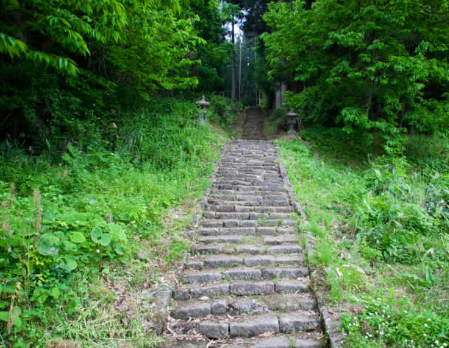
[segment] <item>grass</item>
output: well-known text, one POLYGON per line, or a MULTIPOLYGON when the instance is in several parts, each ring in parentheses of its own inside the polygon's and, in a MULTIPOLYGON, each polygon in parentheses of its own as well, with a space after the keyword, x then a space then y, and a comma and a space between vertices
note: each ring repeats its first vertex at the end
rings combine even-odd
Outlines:
POLYGON ((317 241, 317 251, 312 261, 323 269, 329 289, 328 302, 333 303, 356 303, 365 309, 357 314, 346 314, 342 322, 346 339, 344 347, 446 347, 449 343, 449 240, 449 169, 448 140, 415 135, 407 137, 405 157, 392 160, 383 156, 381 143, 374 133, 370 145, 362 145, 358 139, 345 139, 341 130, 317 128, 302 132, 302 140, 297 138, 279 142, 291 181, 308 217, 299 227, 302 232, 313 234, 317 241))
MULTIPOLYGON (((38 156, 31 156, 20 148, 3 146, 0 174, 0 234, 0 347, 142 347, 154 344, 160 340, 153 332, 152 304, 153 290, 159 283, 175 281, 176 276, 175 265, 190 244, 183 234, 199 208, 197 202, 208 185, 213 166, 226 139, 224 130, 210 125, 199 125, 195 117, 196 111, 193 103, 169 100, 124 115, 105 142, 85 144, 74 142, 61 154, 45 152, 38 156)), ((222 124, 226 123, 223 114, 218 116, 222 124)))

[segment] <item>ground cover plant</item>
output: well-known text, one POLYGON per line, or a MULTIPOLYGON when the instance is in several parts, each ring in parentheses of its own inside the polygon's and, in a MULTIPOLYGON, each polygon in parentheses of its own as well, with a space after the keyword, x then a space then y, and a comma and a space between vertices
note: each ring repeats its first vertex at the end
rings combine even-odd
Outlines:
MULTIPOLYGON (((24 149, 7 142, 2 143, 0 189, 0 224, 0 345, 7 347, 99 347, 138 346, 156 341, 151 322, 151 288, 160 281, 164 270, 168 264, 174 265, 189 245, 179 233, 189 223, 195 210, 195 203, 209 183, 208 177, 213 171, 213 164, 225 139, 224 133, 217 128, 198 123, 198 111, 193 100, 183 101, 168 98, 158 100, 147 106, 121 113, 116 122, 102 129, 97 144, 73 140, 62 153, 54 151, 50 147, 39 156, 33 156, 24 149), (177 212, 176 207, 183 205, 183 213, 177 212)), ((218 116, 213 110, 209 113, 210 118, 224 121, 229 117, 235 117, 230 107, 225 107, 218 116)), ((218 107, 213 104, 212 110, 227 104, 217 98, 218 107)))
POLYGON ((344 347, 446 347, 449 343, 449 273, 449 212, 448 195, 449 191, 448 150, 449 142, 443 138, 415 135, 407 136, 405 157, 387 157, 383 151, 383 142, 374 133, 372 145, 361 151, 360 140, 352 139, 340 129, 326 129, 318 127, 310 127, 301 133, 302 139, 296 138, 279 142, 291 179, 299 200, 303 205, 308 218, 301 222, 301 231, 312 233, 317 240, 316 253, 312 261, 323 270, 329 290, 329 301, 334 304, 347 302, 358 305, 363 309, 344 315, 343 326, 346 337, 344 347))

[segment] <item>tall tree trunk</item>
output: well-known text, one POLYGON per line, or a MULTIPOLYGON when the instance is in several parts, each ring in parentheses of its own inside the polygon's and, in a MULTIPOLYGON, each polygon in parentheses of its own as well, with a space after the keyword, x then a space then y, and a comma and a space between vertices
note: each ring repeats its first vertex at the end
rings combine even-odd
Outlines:
POLYGON ((236 80, 235 61, 235 37, 234 24, 235 26, 234 17, 232 20, 232 43, 234 44, 234 48, 232 52, 232 69, 231 74, 232 78, 232 82, 231 99, 234 100, 235 100, 236 96, 236 80))
POLYGON ((239 86, 238 90, 239 92, 238 99, 241 104, 241 85, 242 67, 242 42, 243 38, 241 37, 239 41, 239 86))

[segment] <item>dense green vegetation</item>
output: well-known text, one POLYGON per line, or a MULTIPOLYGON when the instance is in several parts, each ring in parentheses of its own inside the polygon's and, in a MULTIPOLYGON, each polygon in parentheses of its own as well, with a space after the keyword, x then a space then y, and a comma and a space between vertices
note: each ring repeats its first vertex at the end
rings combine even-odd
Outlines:
MULTIPOLYGON (((364 305, 365 311, 343 318, 348 347, 439 347, 449 344, 448 272, 449 266, 449 94, 449 4, 448 0, 318 0, 314 1, 218 0, 1 0, 0 17, 0 347, 136 347, 157 342, 151 324, 151 294, 142 300, 142 291, 160 282, 158 272, 173 265, 188 245, 178 233, 187 226, 226 136, 221 131, 231 127, 241 106, 215 94, 226 93, 247 104, 256 104, 261 91, 264 106, 271 108, 275 91, 282 82, 288 86, 286 107, 297 108, 303 120, 302 140, 280 141, 292 181, 307 215, 301 231, 312 232, 318 241, 314 262, 322 267, 330 288, 330 300, 336 303, 346 300, 364 305), (204 92, 210 101, 209 124, 199 124, 195 102, 204 92), (232 45, 225 26, 240 21, 244 34, 232 45), (234 88, 225 85, 233 74, 234 88)), ((275 111, 266 129, 273 134, 285 129, 285 109, 275 111)))
POLYGON ((284 81, 290 85, 287 104, 299 110, 302 117, 315 122, 341 127, 348 133, 354 132, 365 133, 364 138, 368 140, 367 131, 373 130, 382 132, 388 136, 387 150, 394 154, 402 151, 405 139, 399 135, 410 129, 442 136, 447 135, 449 120, 448 98, 449 68, 448 61, 449 5, 446 0, 424 1, 392 0, 352 0, 343 2, 336 0, 311 1, 298 1, 271 3, 264 18, 274 31, 263 35, 272 69, 269 73, 273 81, 284 81))
MULTIPOLYGON (((127 274, 133 274, 132 282, 126 286, 144 287, 149 280, 158 281, 157 268, 164 264, 153 264, 158 260, 173 262, 188 245, 176 233, 189 222, 184 219, 177 226, 169 210, 181 204, 193 205, 188 200, 198 200, 203 190, 209 185, 208 177, 212 172, 212 165, 225 139, 209 126, 199 124, 196 106, 190 102, 162 99, 123 116, 121 127, 111 127, 111 135, 105 142, 114 142, 114 150, 106 143, 103 148, 92 146, 85 148, 80 144, 72 144, 62 156, 62 162, 52 162, 53 153, 50 147, 39 157, 28 155, 25 150, 4 147, 2 154, 0 185, 0 217, 2 224, 0 243, 1 256, 0 261, 0 344, 6 347, 45 347, 51 339, 61 337, 74 340, 83 346, 103 346, 112 347, 122 341, 131 343, 135 346, 155 340, 150 327, 142 330, 143 315, 125 323, 122 312, 113 310, 118 298, 114 297, 111 287, 101 290, 107 283, 127 274), (90 328, 95 322, 98 326, 95 331, 90 328), (146 265, 152 260, 153 266, 146 265)), ((213 108, 229 118, 234 115, 224 101, 216 100, 213 108)), ((218 114, 210 112, 211 116, 219 123, 218 114)))
POLYGON ((280 141, 283 156, 287 163, 288 171, 299 200, 304 207, 307 218, 301 222, 300 231, 313 234, 317 241, 315 257, 311 261, 322 267, 329 289, 329 300, 333 303, 354 303, 364 308, 356 315, 349 313, 344 317, 343 324, 347 336, 344 347, 439 347, 449 344, 449 304, 448 300, 449 238, 449 142, 444 138, 421 136, 409 136, 405 144, 407 156, 390 161, 383 156, 383 144, 375 141, 371 147, 362 147, 363 139, 354 139, 349 145, 347 136, 340 128, 327 129, 315 127, 307 129, 301 133, 304 140, 297 139, 280 141))

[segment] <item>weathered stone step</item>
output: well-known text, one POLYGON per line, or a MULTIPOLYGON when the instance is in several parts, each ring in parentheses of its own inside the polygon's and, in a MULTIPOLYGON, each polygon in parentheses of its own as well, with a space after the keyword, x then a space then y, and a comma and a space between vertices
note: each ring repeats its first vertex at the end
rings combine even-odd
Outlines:
POLYGON ((209 268, 226 268, 237 267, 243 265, 246 267, 259 267, 268 266, 272 267, 296 266, 301 265, 303 261, 303 256, 301 253, 295 254, 290 253, 286 254, 277 253, 275 254, 269 254, 267 249, 266 254, 239 254, 238 256, 234 255, 223 255, 221 254, 209 256, 203 259, 192 259, 186 262, 186 268, 198 269, 209 268))
POLYGON ((213 186, 214 187, 219 190, 230 190, 242 192, 248 191, 265 192, 269 191, 270 192, 287 192, 284 186, 283 185, 257 186, 253 185, 249 186, 240 185, 224 184, 214 183, 213 186))
POLYGON ((286 207, 291 205, 288 199, 278 199, 272 200, 274 199, 268 200, 269 199, 261 200, 253 200, 243 201, 235 200, 235 197, 232 198, 226 199, 211 198, 207 199, 207 203, 206 207, 207 207, 212 211, 220 211, 220 208, 224 206, 228 207, 233 205, 235 209, 241 207, 286 207))
MULTIPOLYGON (((206 255, 229 254, 247 254, 243 257, 254 255, 260 255, 278 253, 283 253, 274 249, 269 249, 269 245, 265 244, 255 244, 247 243, 249 244, 226 245, 226 246, 214 244, 196 244, 191 247, 191 255, 206 255)), ((287 248, 284 253, 292 253, 292 250, 287 248)), ((300 251, 294 251, 294 253, 300 253, 300 251)))
POLYGON ((279 235, 277 236, 265 236, 264 239, 264 243, 268 245, 278 245, 292 243, 297 243, 299 238, 295 235, 279 235))
POLYGON ((215 315, 229 315, 233 316, 246 314, 248 315, 268 312, 269 311, 281 311, 282 313, 302 311, 314 311, 317 307, 316 301, 311 293, 307 292, 291 294, 285 294, 275 293, 267 295, 250 295, 236 298, 228 297, 230 287, 227 283, 202 287, 197 287, 190 289, 178 289, 174 291, 174 304, 173 311, 179 310, 184 311, 180 314, 171 315, 176 318, 198 317, 199 309, 207 306, 194 305, 197 303, 209 303, 211 307, 210 312, 206 308, 204 311, 204 317, 211 313, 215 315), (193 314, 184 313, 190 308, 192 308, 193 314), (202 301, 198 301, 199 297, 202 301))
POLYGON ((248 182, 254 185, 259 185, 269 183, 273 183, 282 184, 283 180, 279 173, 275 173, 277 174, 271 173, 266 173, 252 174, 242 173, 235 170, 229 170, 225 172, 221 171, 217 171, 216 178, 217 182, 224 183, 230 183, 234 185, 240 182, 246 183, 248 182))
MULTIPOLYGON (((216 254, 218 255, 207 256, 203 259, 189 261, 195 263, 195 266, 189 265, 187 266, 195 269, 210 268, 223 268, 237 267, 243 264, 250 267, 255 260, 268 260, 267 256, 284 254, 288 254, 291 258, 294 255, 302 255, 302 248, 298 245, 282 245, 278 246, 272 246, 265 249, 263 254, 251 255, 242 254, 232 255, 216 254)), ((276 262, 276 256, 273 262, 276 262)))
POLYGON ((204 208, 207 210, 215 212, 221 212, 230 213, 234 212, 239 213, 254 212, 269 213, 273 212, 276 213, 282 212, 280 213, 291 213, 295 210, 289 205, 281 206, 263 205, 265 206, 259 205, 246 205, 248 206, 242 205, 224 205, 206 204, 204 208))
POLYGON ((279 321, 277 317, 271 313, 267 315, 263 315, 252 318, 246 318, 230 323, 229 326, 229 332, 231 337, 251 337, 270 332, 277 333, 279 332, 279 321))
POLYGON ((224 189, 219 190, 212 188, 211 191, 210 195, 215 195, 225 197, 223 196, 228 197, 232 196, 236 197, 239 196, 243 196, 248 197, 246 196, 267 197, 287 197, 288 193, 285 191, 277 192, 269 191, 263 192, 255 190, 251 191, 242 192, 230 190, 222 190, 224 189))
POLYGON ((220 243, 242 243, 242 236, 240 235, 218 235, 216 236, 201 236, 196 238, 199 243, 207 244, 220 243))
POLYGON ((266 255, 254 255, 245 257, 244 263, 247 267, 270 266, 281 266, 294 265, 298 265, 303 263, 303 255, 286 255, 282 256, 266 255))
POLYGON ((203 228, 207 227, 211 228, 232 227, 257 227, 258 225, 258 221, 256 220, 237 220, 233 219, 225 220, 219 220, 214 219, 210 220, 204 220, 200 223, 203 228))
POLYGON ((260 278, 250 278, 253 277, 261 277, 261 270, 253 269, 248 269, 244 270, 240 269, 222 271, 218 270, 204 271, 199 272, 187 271, 182 276, 184 281, 191 284, 203 284, 212 283, 220 281, 229 281, 230 286, 229 293, 232 295, 242 296, 255 295, 262 295, 271 294, 275 292, 285 294, 290 294, 310 291, 309 285, 307 280, 290 280, 282 279, 275 282, 271 280, 260 280, 260 278), (247 277, 246 279, 252 279, 251 281, 243 280, 247 277))
POLYGON ((319 338, 317 339, 305 337, 296 338, 291 336, 277 335, 277 336, 259 340, 255 343, 248 346, 250 348, 322 348, 326 347, 326 343, 324 338, 319 338))
POLYGON ((238 235, 242 236, 247 235, 245 236, 252 235, 256 235, 256 228, 254 227, 229 227, 227 228, 201 228, 197 230, 198 235, 205 236, 209 236, 230 235, 238 235))
POLYGON ((278 335, 268 338, 258 338, 246 339, 243 345, 240 341, 234 345, 233 343, 222 345, 221 343, 217 343, 202 341, 180 341, 177 339, 168 339, 156 346, 158 348, 237 348, 322 348, 326 347, 325 338, 296 337, 298 334, 293 335, 283 335, 278 335))
POLYGON ((302 331, 313 331, 320 327, 318 317, 305 314, 300 312, 293 314, 282 314, 278 317, 273 314, 264 314, 249 316, 234 320, 224 319, 220 321, 205 320, 200 323, 199 330, 205 337, 217 339, 231 337, 242 337, 249 338, 269 333, 278 334, 279 332, 288 333, 302 331))
POLYGON ((232 201, 237 202, 234 204, 241 204, 241 202, 247 202, 251 203, 258 202, 273 200, 277 200, 288 201, 288 195, 286 194, 281 195, 279 194, 276 195, 270 194, 261 195, 263 194, 256 195, 254 192, 254 195, 230 194, 211 194, 207 199, 208 203, 213 204, 219 202, 228 202, 232 201))
POLYGON ((286 243, 290 240, 292 242, 296 242, 296 239, 292 239, 291 235, 295 234, 295 229, 293 228, 274 226, 263 226, 259 227, 234 227, 212 228, 208 227, 204 228, 199 228, 196 233, 200 236, 228 236, 232 235, 247 236, 253 236, 257 235, 262 236, 271 236, 273 239, 267 239, 268 243, 265 244, 281 244, 283 239, 282 240, 281 236, 290 235, 289 239, 288 237, 284 238, 286 243), (278 239, 274 239, 275 237, 272 236, 277 236, 278 239))
POLYGON ((184 269, 189 270, 201 270, 211 268, 223 268, 222 275, 222 279, 226 280, 233 279, 269 279, 280 278, 295 279, 308 276, 308 269, 298 265, 287 267, 278 267, 252 268, 248 266, 242 267, 248 255, 238 256, 228 256, 216 255, 214 256, 210 256, 202 260, 189 260, 184 264, 184 269))
POLYGON ((206 225, 210 225, 202 227, 215 227, 209 224, 213 224, 212 220, 239 220, 238 225, 244 227, 248 227, 254 223, 244 223, 239 221, 256 220, 257 222, 257 226, 296 226, 297 223, 296 220, 286 219, 286 215, 290 215, 291 214, 278 213, 274 212, 270 213, 225 213, 221 212, 206 211, 204 214, 206 225))

